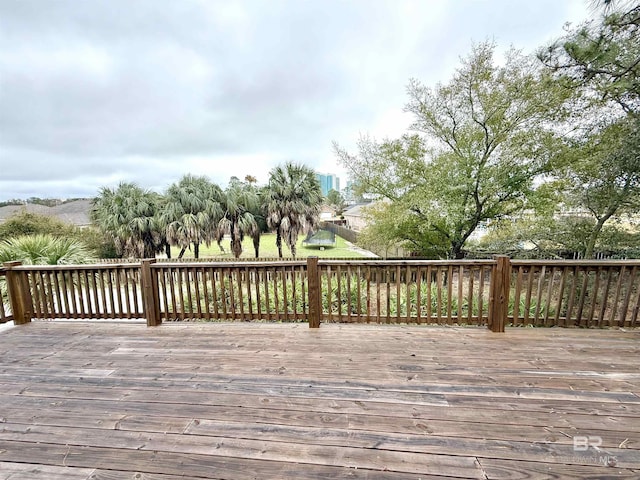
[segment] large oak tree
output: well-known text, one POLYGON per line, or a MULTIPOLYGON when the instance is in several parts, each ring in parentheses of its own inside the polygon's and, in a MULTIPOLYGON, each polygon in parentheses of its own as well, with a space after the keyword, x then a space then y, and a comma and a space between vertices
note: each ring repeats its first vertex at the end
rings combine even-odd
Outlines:
POLYGON ((466 242, 479 226, 488 221, 519 213, 524 208, 535 179, 546 171, 549 159, 549 147, 556 139, 550 123, 560 110, 564 91, 549 80, 533 58, 524 56, 513 50, 509 51, 501 64, 494 60, 495 45, 488 43, 476 45, 449 82, 429 88, 417 80, 411 80, 408 87, 409 101, 405 109, 414 114, 413 133, 397 140, 376 141, 365 137, 360 140, 358 153, 354 156, 336 145, 336 153, 362 191, 382 200, 373 213, 374 228, 425 254, 458 258, 462 256, 466 242))

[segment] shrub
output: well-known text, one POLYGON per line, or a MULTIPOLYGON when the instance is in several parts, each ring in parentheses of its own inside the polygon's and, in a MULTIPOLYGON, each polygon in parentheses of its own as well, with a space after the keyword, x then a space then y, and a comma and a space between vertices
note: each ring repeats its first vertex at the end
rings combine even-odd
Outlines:
POLYGON ((25 264, 40 264, 57 265, 87 263, 93 256, 93 252, 82 243, 72 238, 65 238, 55 237, 51 235, 39 234, 16 237, 6 240, 0 243, 0 263, 12 261, 21 261, 25 264))
POLYGON ((22 211, 11 216, 0 226, 0 239, 7 240, 14 237, 29 235, 45 234, 66 237, 75 235, 77 228, 52 217, 22 211))

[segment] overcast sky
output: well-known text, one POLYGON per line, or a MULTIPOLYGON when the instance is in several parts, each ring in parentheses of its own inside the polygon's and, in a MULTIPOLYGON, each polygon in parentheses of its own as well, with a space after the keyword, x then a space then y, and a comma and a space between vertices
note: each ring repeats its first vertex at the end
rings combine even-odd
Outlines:
POLYGON ((561 35, 564 22, 578 23, 590 16, 587 0, 343 0, 278 1, 96 0, 0 0, 0 201, 11 198, 95 196, 100 186, 114 186, 121 181, 132 181, 159 192, 186 173, 204 174, 224 187, 231 176, 254 175, 264 184, 272 167, 288 159, 304 163, 321 172, 343 173, 332 151, 333 140, 351 149, 361 133, 381 138, 404 134, 412 116, 403 113, 409 77, 430 85, 447 80, 474 43, 493 38, 502 52, 511 45, 529 52, 561 35))

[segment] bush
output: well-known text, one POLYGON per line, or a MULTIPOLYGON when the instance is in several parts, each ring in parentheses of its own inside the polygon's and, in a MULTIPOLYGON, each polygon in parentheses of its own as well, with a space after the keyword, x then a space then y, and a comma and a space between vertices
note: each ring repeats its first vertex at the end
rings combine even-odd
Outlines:
POLYGON ((23 211, 9 217, 4 223, 0 225, 0 240, 4 239, 6 240, 15 237, 29 235, 46 234, 63 237, 74 236, 77 229, 75 226, 69 225, 55 218, 23 211))
POLYGON ((38 235, 32 235, 16 237, 0 242, 0 263, 12 261, 21 261, 25 264, 40 264, 57 265, 86 263, 94 257, 93 252, 82 243, 72 238, 63 238, 40 234, 38 235))
POLYGON ((73 237, 85 244, 91 251, 95 253, 96 258, 120 258, 117 252, 115 244, 112 238, 94 227, 87 227, 82 229, 76 228, 73 237))
POLYGON ((9 240, 17 237, 33 235, 46 235, 66 239, 74 239, 87 247, 96 258, 118 258, 113 240, 94 227, 80 228, 63 222, 52 217, 22 211, 9 217, 6 222, 0 225, 0 240, 9 240))

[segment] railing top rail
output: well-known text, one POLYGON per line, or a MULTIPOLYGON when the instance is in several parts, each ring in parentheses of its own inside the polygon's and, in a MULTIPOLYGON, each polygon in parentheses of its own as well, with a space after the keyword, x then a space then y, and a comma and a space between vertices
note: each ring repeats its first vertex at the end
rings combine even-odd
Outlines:
POLYGON ((306 260, 292 260, 270 261, 248 261, 234 262, 224 261, 192 262, 163 262, 162 260, 158 260, 150 266, 153 268, 199 268, 208 267, 231 268, 251 268, 256 267, 261 268, 289 266, 306 266, 306 260))
POLYGON ((494 265, 498 262, 492 259, 474 260, 413 260, 409 259, 405 260, 366 259, 358 260, 331 260, 319 259, 319 265, 360 265, 383 266, 403 266, 407 265, 412 266, 460 266, 490 266, 494 265))
MULTIPOLYGON (((157 263, 209 263, 213 262, 230 263, 256 263, 294 261, 305 261, 307 258, 301 258, 285 257, 281 258, 275 257, 249 258, 238 258, 201 257, 197 259, 193 258, 184 258, 180 259, 176 258, 157 258, 157 263)), ((124 259, 98 259, 93 263, 106 264, 114 264, 121 263, 125 264, 134 263, 140 263, 143 259, 124 259)), ((353 257, 323 257, 329 260, 365 260, 369 257, 355 256, 353 257)))
POLYGON ((91 270, 136 269, 140 269, 140 263, 110 264, 81 264, 59 265, 22 265, 11 268, 12 270, 27 271, 58 271, 81 270, 91 270))
MULTIPOLYGON (((409 259, 399 260, 377 259, 330 259, 318 258, 318 264, 326 266, 466 266, 492 266, 496 264, 496 259, 450 260, 415 260, 409 259)), ((187 262, 165 261, 158 258, 151 268, 200 268, 204 267, 223 268, 265 268, 303 266, 307 265, 307 259, 296 260, 286 259, 275 261, 244 261, 240 262, 218 261, 187 262)), ((618 267, 623 266, 640 267, 640 259, 634 260, 568 260, 528 259, 518 260, 514 259, 509 261, 513 267, 527 266, 570 267, 618 267)), ((141 262, 132 263, 103 263, 64 265, 22 265, 11 267, 15 270, 26 271, 60 271, 79 270, 136 269, 140 268, 141 262)), ((0 265, 0 276, 5 274, 6 268, 0 265)))
POLYGON ((620 266, 640 266, 640 260, 597 260, 593 259, 589 260, 555 260, 545 259, 519 260, 514 259, 509 262, 514 266, 564 266, 568 267, 577 266, 592 266, 597 267, 620 266))

